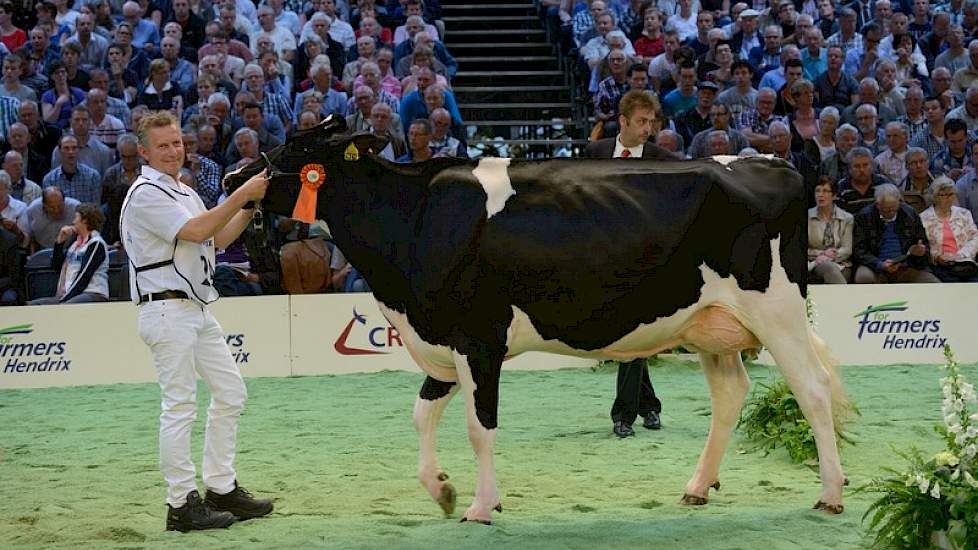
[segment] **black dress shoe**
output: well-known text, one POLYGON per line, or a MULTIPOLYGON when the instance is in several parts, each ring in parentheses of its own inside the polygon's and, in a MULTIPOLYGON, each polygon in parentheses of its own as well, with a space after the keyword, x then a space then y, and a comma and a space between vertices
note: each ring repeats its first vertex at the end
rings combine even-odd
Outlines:
POLYGON ((166 531, 174 531, 187 532, 193 530, 200 530, 216 528, 226 528, 234 522, 234 517, 232 513, 212 509, 201 499, 197 491, 192 491, 187 496, 186 502, 182 507, 174 508, 168 504, 167 506, 166 531))
POLYGON ((230 492, 223 495, 207 490, 205 503, 213 509, 229 512, 241 520, 259 517, 269 514, 273 509, 272 501, 267 499, 257 499, 235 481, 235 488, 230 492))
POLYGON ((635 435, 634 429, 630 425, 623 421, 615 421, 614 424, 613 430, 616 436, 620 438, 624 438, 635 435))
POLYGON ((643 426, 644 428, 652 430, 657 430, 661 428, 661 422, 659 413, 655 411, 651 411, 644 417, 643 426))

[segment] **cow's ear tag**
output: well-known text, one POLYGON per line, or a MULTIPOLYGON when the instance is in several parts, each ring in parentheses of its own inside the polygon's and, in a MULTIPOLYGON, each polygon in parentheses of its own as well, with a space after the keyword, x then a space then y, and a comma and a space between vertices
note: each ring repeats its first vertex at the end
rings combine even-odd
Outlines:
POLYGON ((344 160, 349 161, 359 161, 359 151, 355 144, 351 142, 346 149, 344 153, 344 160))

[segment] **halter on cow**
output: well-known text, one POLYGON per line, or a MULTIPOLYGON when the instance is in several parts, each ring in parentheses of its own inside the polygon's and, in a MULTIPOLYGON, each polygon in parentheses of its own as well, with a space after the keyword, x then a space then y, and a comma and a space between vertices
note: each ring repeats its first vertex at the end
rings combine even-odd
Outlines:
POLYGON ((454 511, 456 494, 436 459, 436 428, 446 404, 460 387, 465 395, 469 436, 478 458, 479 474, 475 500, 462 519, 490 523, 492 509, 501 510, 492 457, 497 418, 499 376, 503 360, 529 350, 620 360, 649 356, 682 344, 699 352, 712 398, 712 423, 706 445, 681 502, 705 505, 710 487, 719 488, 719 466, 750 384, 738 351, 763 345, 773 356, 815 432, 823 490, 815 508, 841 513, 843 478, 832 421, 848 404, 826 347, 808 326, 805 313, 806 249, 806 197, 801 178, 783 162, 764 159, 675 162, 564 159, 543 161, 437 159, 410 165, 393 164, 375 156, 385 144, 371 135, 348 136, 342 119, 330 118, 315 128, 303 131, 261 160, 225 177, 229 192, 269 164, 277 168, 262 205, 266 210, 289 216, 300 195, 298 174, 314 162, 326 170, 316 201, 316 216, 327 221, 336 244, 367 279, 381 308, 427 376, 416 401, 414 419, 420 438, 419 480, 448 515, 454 511))

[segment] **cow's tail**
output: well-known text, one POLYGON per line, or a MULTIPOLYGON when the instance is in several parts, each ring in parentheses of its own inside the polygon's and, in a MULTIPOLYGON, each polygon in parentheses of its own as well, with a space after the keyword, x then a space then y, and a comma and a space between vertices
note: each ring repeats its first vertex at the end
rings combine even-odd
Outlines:
POLYGON ((814 349, 820 366, 828 374, 831 394, 832 411, 834 423, 838 426, 849 418, 854 410, 843 385, 838 370, 838 362, 822 338, 815 333, 813 329, 809 327, 809 338, 814 349))

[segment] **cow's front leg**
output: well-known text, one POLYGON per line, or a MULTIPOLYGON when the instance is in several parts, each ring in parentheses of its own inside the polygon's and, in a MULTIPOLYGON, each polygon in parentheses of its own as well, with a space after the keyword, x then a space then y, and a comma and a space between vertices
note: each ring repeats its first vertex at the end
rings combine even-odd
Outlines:
POLYGON ((478 479, 474 501, 463 516, 462 521, 474 521, 485 524, 491 524, 491 510, 502 511, 497 487, 493 457, 494 443, 497 424, 498 386, 503 353, 493 353, 479 350, 464 356, 455 351, 454 357, 460 382, 466 402, 468 435, 478 462, 478 479))
POLYGON ((448 475, 441 469, 437 456, 437 428, 445 408, 458 389, 458 385, 451 382, 441 382, 429 376, 425 380, 416 401, 414 411, 414 423, 419 436, 419 456, 418 479, 447 516, 453 514, 456 502, 456 490, 448 480, 448 475))

